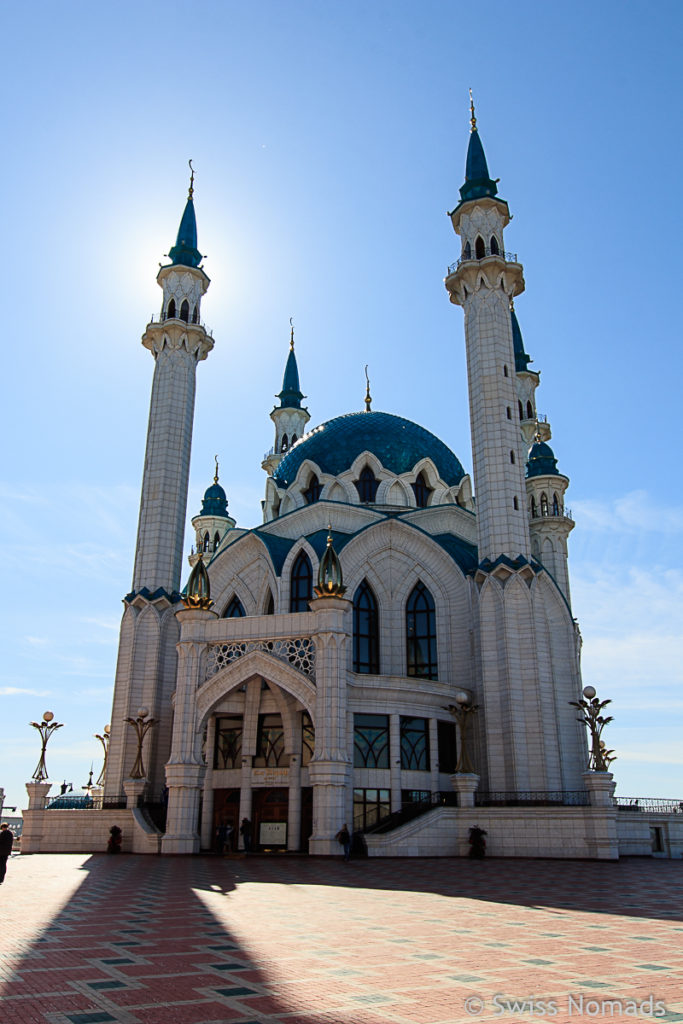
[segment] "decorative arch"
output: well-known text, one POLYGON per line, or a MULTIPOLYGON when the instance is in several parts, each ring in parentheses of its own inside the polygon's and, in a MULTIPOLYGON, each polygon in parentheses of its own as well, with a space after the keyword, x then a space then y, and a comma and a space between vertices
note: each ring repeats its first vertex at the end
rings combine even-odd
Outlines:
POLYGON ((242 603, 236 594, 234 594, 224 611, 222 617, 225 618, 239 618, 247 616, 242 603))
POLYGON ((189 316, 190 312, 189 307, 189 303, 187 299, 184 299, 181 305, 180 312, 180 319, 187 323, 189 322, 189 316))
POLYGON ((406 603, 406 675, 435 680, 438 676, 436 618, 436 610, 434 600, 428 588, 419 580, 411 592, 406 603))
POLYGON ((378 674, 380 670, 379 650, 380 630, 379 610, 376 595, 365 577, 356 590, 353 599, 353 670, 359 673, 378 674))
POLYGON ((483 259, 486 254, 486 250, 484 241, 481 235, 477 235, 475 242, 475 253, 476 259, 483 259))
POLYGON ((297 555, 291 567, 289 592, 289 612, 296 612, 309 611, 308 605, 313 596, 313 567, 311 561, 306 552, 302 548, 297 555))
POLYGON ((172 319, 176 318, 176 306, 175 299, 171 298, 168 304, 166 316, 172 319))

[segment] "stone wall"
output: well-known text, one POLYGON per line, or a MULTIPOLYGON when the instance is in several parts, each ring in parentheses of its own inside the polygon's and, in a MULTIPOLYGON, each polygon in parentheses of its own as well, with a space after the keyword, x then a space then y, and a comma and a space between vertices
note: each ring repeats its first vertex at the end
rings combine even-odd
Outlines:
POLYGON ((47 852, 65 852, 106 853, 110 827, 117 825, 123 830, 122 853, 158 853, 161 835, 147 823, 138 809, 97 810, 93 809, 38 809, 23 811, 23 829, 21 847, 21 854, 47 852))

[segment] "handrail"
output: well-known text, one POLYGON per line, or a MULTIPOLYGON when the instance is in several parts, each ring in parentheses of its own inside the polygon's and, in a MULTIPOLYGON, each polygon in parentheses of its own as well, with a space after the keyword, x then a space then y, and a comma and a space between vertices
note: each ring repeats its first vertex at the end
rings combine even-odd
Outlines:
POLYGON ((473 254, 467 255, 463 255, 448 267, 448 275, 455 273, 459 266, 466 262, 479 262, 483 259, 491 257, 497 257, 507 262, 518 263, 518 257, 516 253, 506 252, 493 252, 490 247, 486 247, 483 256, 477 256, 473 254))

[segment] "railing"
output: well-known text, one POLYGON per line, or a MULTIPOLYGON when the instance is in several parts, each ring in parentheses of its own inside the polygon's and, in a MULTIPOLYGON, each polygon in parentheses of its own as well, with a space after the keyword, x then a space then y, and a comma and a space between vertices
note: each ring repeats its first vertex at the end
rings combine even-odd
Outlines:
POLYGON ((518 263, 518 258, 516 253, 492 251, 490 247, 485 247, 484 253, 481 257, 473 254, 462 256, 448 267, 448 275, 453 274, 462 263, 469 262, 477 262, 488 257, 495 256, 508 262, 518 263))
POLYGON ((544 518, 563 517, 573 521, 573 515, 571 510, 560 506, 558 511, 554 511, 552 507, 544 510, 537 508, 530 512, 530 515, 532 519, 544 518))
POLYGON ((683 814, 683 802, 675 799, 657 798, 643 798, 613 797, 613 801, 618 810, 629 811, 674 814, 683 814))
POLYGON ((163 323, 169 320, 177 320, 192 326, 201 327, 212 338, 212 330, 209 330, 205 322, 198 319, 194 321, 190 318, 187 319, 179 316, 169 317, 166 313, 162 313, 159 317, 158 321, 155 321, 155 315, 152 313, 150 323, 163 323))
POLYGON ((475 793, 475 806, 480 807, 556 806, 589 806, 590 802, 588 791, 530 791, 502 792, 484 791, 475 793))
POLYGON ((389 813, 378 822, 364 830, 365 834, 383 834, 391 831, 441 805, 457 806, 457 794, 453 791, 430 793, 430 798, 422 801, 411 802, 403 804, 400 811, 389 813))

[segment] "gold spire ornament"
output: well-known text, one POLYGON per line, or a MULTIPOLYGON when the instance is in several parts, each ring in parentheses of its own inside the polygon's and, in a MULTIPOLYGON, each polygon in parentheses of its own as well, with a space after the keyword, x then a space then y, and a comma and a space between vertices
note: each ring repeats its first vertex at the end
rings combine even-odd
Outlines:
POLYGON ((219 456, 215 455, 215 469, 214 484, 218 484, 219 480, 219 472, 218 457, 219 456))
POLYGON ((471 132, 477 131, 476 125, 476 121, 474 104, 472 90, 470 87, 469 91, 470 101, 470 113, 471 115, 470 120, 471 128, 471 132))
POLYGON ((188 162, 191 172, 190 182, 188 194, 188 200, 192 200, 194 191, 193 187, 194 179, 194 171, 192 165, 192 158, 188 162))
POLYGON ((189 578, 185 593, 181 596, 183 604, 187 609, 208 611, 214 603, 210 597, 210 583, 208 573, 203 561, 203 553, 200 553, 189 578))
POLYGON ((342 597, 346 590, 343 584, 343 577, 341 564, 333 546, 333 541, 330 524, 328 527, 327 546, 319 565, 317 586, 313 590, 318 598, 335 597, 342 597))
POLYGON ((368 366, 366 363, 365 368, 366 384, 365 409, 366 412, 371 412, 371 404, 370 383, 368 373, 368 366))
POLYGON ((289 318, 290 326, 290 351, 294 351, 294 335, 293 318, 291 317, 289 318))

